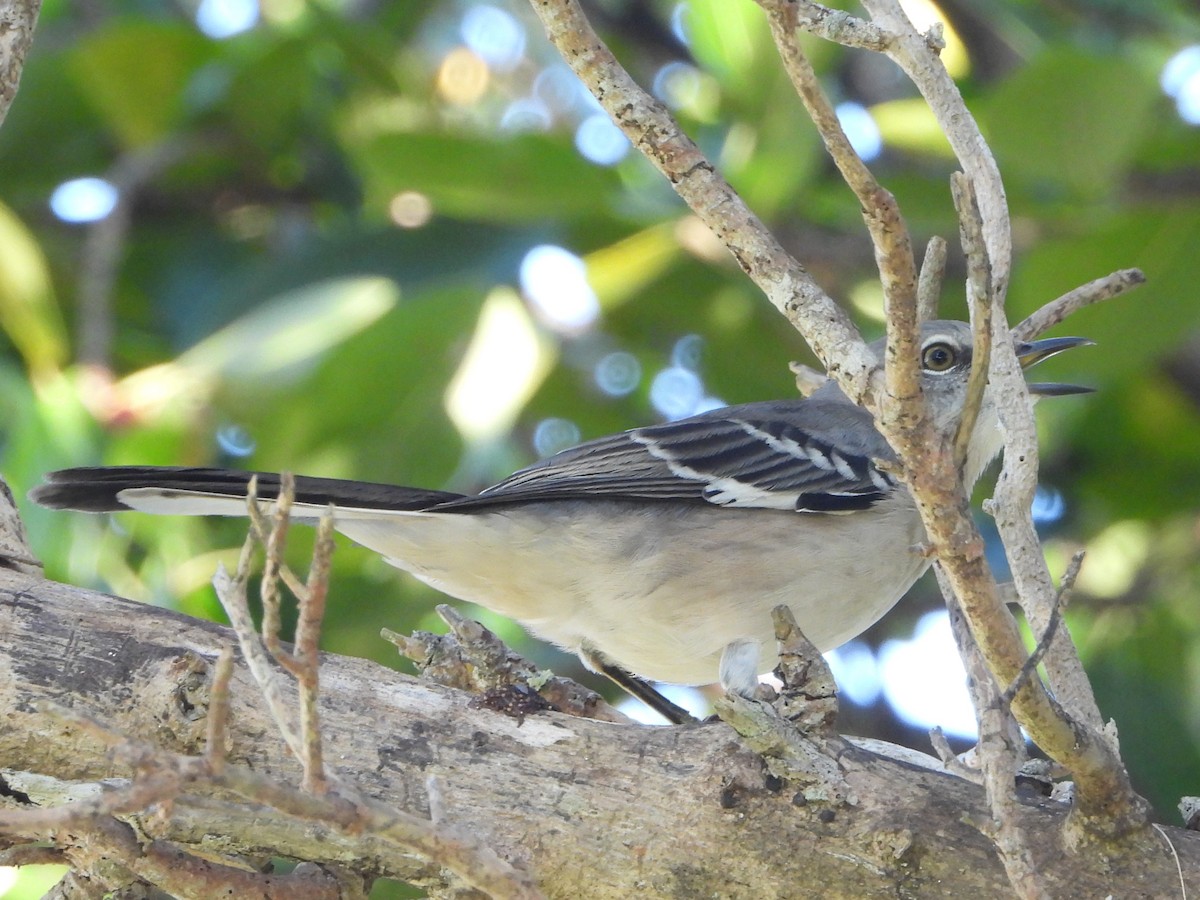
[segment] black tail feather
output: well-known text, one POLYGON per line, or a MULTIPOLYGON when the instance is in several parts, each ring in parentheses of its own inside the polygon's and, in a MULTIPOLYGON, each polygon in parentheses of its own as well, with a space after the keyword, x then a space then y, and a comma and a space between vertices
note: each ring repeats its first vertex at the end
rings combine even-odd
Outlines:
MULTIPOLYGON (((279 474, 207 468, 131 466, 71 468, 46 474, 47 483, 34 488, 28 496, 44 507, 94 512, 118 511, 129 508, 117 498, 120 491, 136 488, 152 488, 245 497, 251 476, 258 475, 257 489, 259 498, 268 500, 277 497, 280 481, 279 474)), ((461 499, 462 495, 448 492, 338 479, 297 476, 295 480, 295 502, 404 511, 419 511, 450 501, 461 499)))

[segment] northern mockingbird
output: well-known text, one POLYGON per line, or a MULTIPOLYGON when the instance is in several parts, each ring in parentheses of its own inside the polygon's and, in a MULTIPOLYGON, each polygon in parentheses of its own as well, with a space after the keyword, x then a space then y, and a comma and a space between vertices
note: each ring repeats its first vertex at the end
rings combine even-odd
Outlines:
MULTIPOLYGON (((294 516, 315 521, 332 503, 337 530, 436 588, 512 618, 536 635, 579 655, 588 667, 608 674, 646 699, 628 673, 657 681, 699 685, 719 680, 727 689, 749 695, 775 659, 771 608, 787 603, 804 633, 821 651, 833 648, 864 631, 893 606, 930 564, 921 549, 925 534, 911 494, 878 462, 896 459, 867 412, 851 402, 831 380, 808 398, 749 403, 593 440, 546 458, 475 495, 324 478, 296 477, 294 516)), ((54 471, 30 496, 43 506, 99 512, 129 509, 160 514, 245 515, 249 472, 196 468, 115 467, 54 471)), ((937 427, 952 436, 960 419, 971 362, 972 337, 965 322, 939 321, 923 325, 920 355, 923 389, 937 427)), ((968 447, 964 477, 970 487, 1001 448, 994 399, 986 392, 968 447)), ((1056 337, 1017 346, 1023 368, 1090 340, 1056 337)), ((1035 396, 1086 392, 1073 385, 1039 384, 1029 386, 1035 396)), ((279 476, 258 473, 258 496, 270 500, 278 489, 279 476)))

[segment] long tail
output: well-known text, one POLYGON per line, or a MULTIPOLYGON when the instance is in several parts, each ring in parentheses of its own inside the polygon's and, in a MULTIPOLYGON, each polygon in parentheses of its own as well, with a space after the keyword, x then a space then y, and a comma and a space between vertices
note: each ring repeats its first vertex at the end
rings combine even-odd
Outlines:
MULTIPOLYGON (((45 476, 47 482, 30 491, 30 499, 49 508, 102 512, 131 509, 145 512, 181 515, 246 515, 245 501, 251 476, 257 475, 258 497, 267 501, 278 496, 280 475, 210 468, 158 467, 89 467, 55 471, 45 476)), ((418 512, 461 498, 462 494, 356 481, 300 476, 295 477, 295 505, 301 510, 310 510, 317 515, 331 504, 346 510, 418 512)))

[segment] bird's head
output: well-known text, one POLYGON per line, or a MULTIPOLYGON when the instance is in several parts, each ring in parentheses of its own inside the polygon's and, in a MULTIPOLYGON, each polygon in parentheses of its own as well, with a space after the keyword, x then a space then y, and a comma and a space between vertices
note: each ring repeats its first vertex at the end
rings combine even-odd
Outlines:
MULTIPOLYGON (((922 324, 920 347, 921 384, 930 412, 939 430, 956 430, 966 401, 973 350, 971 326, 963 321, 938 320, 922 324)), ((968 448, 965 478, 970 486, 1002 447, 1002 438, 999 431, 995 389, 989 384, 985 390, 982 404, 968 448)), ((1095 343, 1085 338, 1073 337, 1055 337, 1017 343, 1015 349, 1022 370, 1027 370, 1039 363, 1068 349, 1095 343)), ((1090 392, 1091 388, 1072 384, 1032 382, 1027 385, 1033 398, 1090 392)), ((882 359, 883 342, 879 341, 872 346, 882 359)))

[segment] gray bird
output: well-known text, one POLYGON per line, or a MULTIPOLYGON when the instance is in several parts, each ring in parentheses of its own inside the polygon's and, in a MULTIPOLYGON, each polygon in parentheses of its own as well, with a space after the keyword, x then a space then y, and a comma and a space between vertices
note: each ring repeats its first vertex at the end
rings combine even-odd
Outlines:
MULTIPOLYGON (((578 655, 589 668, 607 674, 675 721, 682 714, 640 680, 700 685, 718 680, 729 690, 748 695, 775 660, 771 608, 787 603, 806 636, 822 651, 836 647, 876 623, 908 590, 931 562, 921 551, 925 533, 910 492, 876 462, 896 459, 867 412, 852 403, 831 380, 807 398, 750 403, 600 438, 553 455, 474 495, 326 478, 296 477, 294 517, 313 522, 333 504, 336 530, 441 591, 513 618, 534 634, 578 655)), ((70 469, 51 473, 30 497, 44 506, 99 512, 125 510, 181 515, 244 515, 249 472, 202 468, 116 467, 70 469)), ((973 353, 970 327, 963 322, 937 321, 923 325, 920 354, 922 387, 937 428, 950 435, 957 431, 973 353)), ((989 387, 969 442, 964 477, 971 487, 1003 446, 989 387)), ((1088 340, 1068 337, 1020 343, 1016 349, 1023 369, 1088 340)), ((1059 384, 1030 384, 1034 396, 1080 393, 1089 389, 1059 384)), ((259 497, 274 498, 279 476, 257 472, 259 497)))

